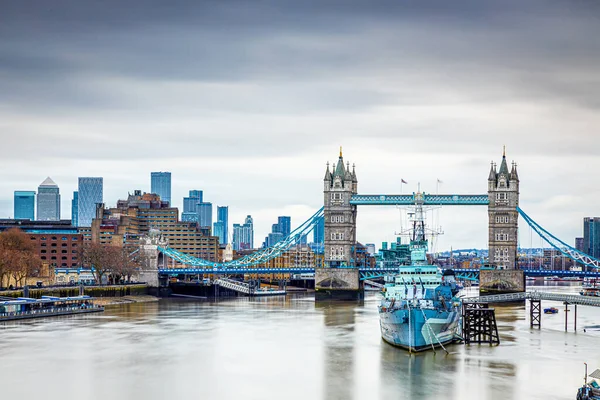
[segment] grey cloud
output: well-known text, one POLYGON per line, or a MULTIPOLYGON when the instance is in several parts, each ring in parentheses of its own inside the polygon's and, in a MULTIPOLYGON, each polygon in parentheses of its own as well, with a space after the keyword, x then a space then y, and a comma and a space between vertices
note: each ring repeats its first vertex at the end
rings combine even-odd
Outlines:
POLYGON ((431 1, 226 1, 123 1, 4 1, 0 14, 0 134, 5 150, 2 160, 0 208, 7 215, 11 191, 26 184, 33 187, 53 168, 68 183, 68 177, 98 171, 110 178, 109 200, 140 186, 148 170, 160 168, 175 170, 181 198, 188 186, 205 186, 239 209, 277 211, 287 204, 319 205, 323 163, 334 158, 338 144, 347 145, 358 165, 362 189, 391 192, 390 180, 398 167, 412 179, 435 180, 435 174, 448 173, 449 191, 481 191, 490 158, 498 154, 502 144, 509 144, 509 153, 523 164, 524 200, 540 206, 554 195, 548 182, 538 177, 546 171, 525 161, 541 155, 540 164, 565 163, 566 170, 577 174, 577 162, 596 166, 599 97, 600 28, 598 3, 579 1, 431 1), (297 168, 285 169, 282 156, 293 158, 297 168), (184 169, 182 160, 195 160, 184 169), (260 165, 266 159, 273 167, 260 165))

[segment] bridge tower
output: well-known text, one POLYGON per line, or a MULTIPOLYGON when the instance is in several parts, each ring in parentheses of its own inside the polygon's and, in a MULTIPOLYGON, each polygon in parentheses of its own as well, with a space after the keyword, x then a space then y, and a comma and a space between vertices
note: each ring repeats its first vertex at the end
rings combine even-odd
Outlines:
POLYGON ((362 298, 365 290, 360 286, 359 271, 356 265, 356 224, 357 206, 349 203, 352 195, 357 193, 357 179, 354 167, 350 168, 349 163, 344 164, 341 147, 339 157, 336 165, 331 170, 328 163, 324 179, 324 268, 315 268, 315 297, 317 301, 334 299, 339 300, 354 300, 362 298))
POLYGON ((355 266, 356 221, 357 206, 349 204, 352 195, 357 193, 357 180, 354 165, 351 172, 349 162, 344 167, 344 162, 341 147, 337 164, 331 171, 328 162, 324 180, 324 253, 325 267, 355 266))
POLYGON ((504 150, 500 167, 497 171, 496 164, 492 162, 490 173, 488 179, 488 188, 489 204, 488 208, 489 224, 489 263, 500 269, 514 269, 517 265, 518 227, 518 213, 516 209, 519 204, 519 181, 516 162, 512 162, 511 170, 509 171, 504 150))

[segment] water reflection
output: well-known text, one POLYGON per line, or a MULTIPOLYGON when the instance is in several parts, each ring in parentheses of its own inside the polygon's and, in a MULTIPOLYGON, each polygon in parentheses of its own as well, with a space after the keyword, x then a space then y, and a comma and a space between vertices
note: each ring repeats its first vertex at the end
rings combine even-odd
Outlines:
MULTIPOLYGON (((131 304, 109 309, 103 314, 0 324, 0 378, 9 384, 2 387, 2 398, 39 397, 39 388, 44 388, 45 399, 84 398, 98 400, 139 397, 149 400, 197 397, 221 399, 407 399, 462 399, 571 398, 581 379, 583 361, 592 363, 600 357, 597 331, 564 333, 564 313, 543 317, 542 330, 530 329, 527 310, 523 305, 497 307, 497 320, 502 345, 447 346, 451 354, 427 352, 409 356, 407 352, 384 343, 380 336, 376 297, 368 297, 364 303, 342 303, 316 304, 312 296, 301 295, 266 299, 232 299, 221 301, 166 300, 159 303, 131 304)), ((580 326, 598 326, 600 308, 579 307, 580 326)))
POLYGON ((355 311, 356 304, 351 304, 339 302, 316 303, 316 309, 322 311, 325 330, 323 352, 324 376, 323 399, 345 399, 350 400, 354 398, 354 389, 352 384, 355 375, 354 366, 354 343, 355 311))

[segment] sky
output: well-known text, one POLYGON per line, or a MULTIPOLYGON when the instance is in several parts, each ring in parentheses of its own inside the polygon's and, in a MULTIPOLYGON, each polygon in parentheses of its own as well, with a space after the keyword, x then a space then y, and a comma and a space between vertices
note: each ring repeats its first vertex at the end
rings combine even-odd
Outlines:
MULTIPOLYGON (((150 191, 150 171, 172 171, 172 204, 180 208, 189 189, 203 189, 205 201, 230 207, 230 224, 239 223, 250 213, 255 221, 255 243, 260 244, 279 215, 291 215, 294 228, 323 205, 323 179, 326 162, 334 162, 342 145, 345 160, 355 164, 360 194, 390 194, 420 190, 432 193, 485 194, 491 160, 500 163, 504 144, 508 160, 518 162, 520 181, 520 206, 536 221, 569 244, 582 234, 582 217, 600 215, 597 173, 600 168, 600 3, 590 0, 538 1, 340 1, 155 1, 5 0, 0 7, 0 218, 13 216, 13 190, 34 190, 48 175, 61 187, 63 217, 71 217, 70 201, 79 176, 104 176, 104 201, 109 206, 136 189, 150 191)), ((487 211, 485 207, 446 207, 434 213, 445 234, 438 238, 437 249, 487 247, 487 211)), ((394 240, 401 223, 400 212, 396 207, 362 207, 358 211, 358 240, 364 243, 394 240)), ((538 247, 542 244, 520 220, 521 247, 538 247)))

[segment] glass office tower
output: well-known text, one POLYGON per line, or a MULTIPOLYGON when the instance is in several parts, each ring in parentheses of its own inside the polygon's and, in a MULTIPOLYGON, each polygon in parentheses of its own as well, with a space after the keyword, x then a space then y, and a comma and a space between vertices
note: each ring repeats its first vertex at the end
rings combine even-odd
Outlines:
POLYGON ((171 203, 171 172, 151 172, 151 192, 160 196, 161 200, 169 202, 169 206, 171 203))
POLYGON ((96 212, 96 204, 103 203, 103 177, 79 177, 78 190, 78 203, 77 207, 78 217, 78 226, 83 227, 90 227, 93 219, 95 218, 96 212))
POLYGON ((14 219, 21 219, 34 220, 35 206, 35 191, 14 191, 14 219))
POLYGON ((38 187, 37 202, 37 220, 42 221, 60 221, 60 193, 58 185, 48 176, 38 187))

